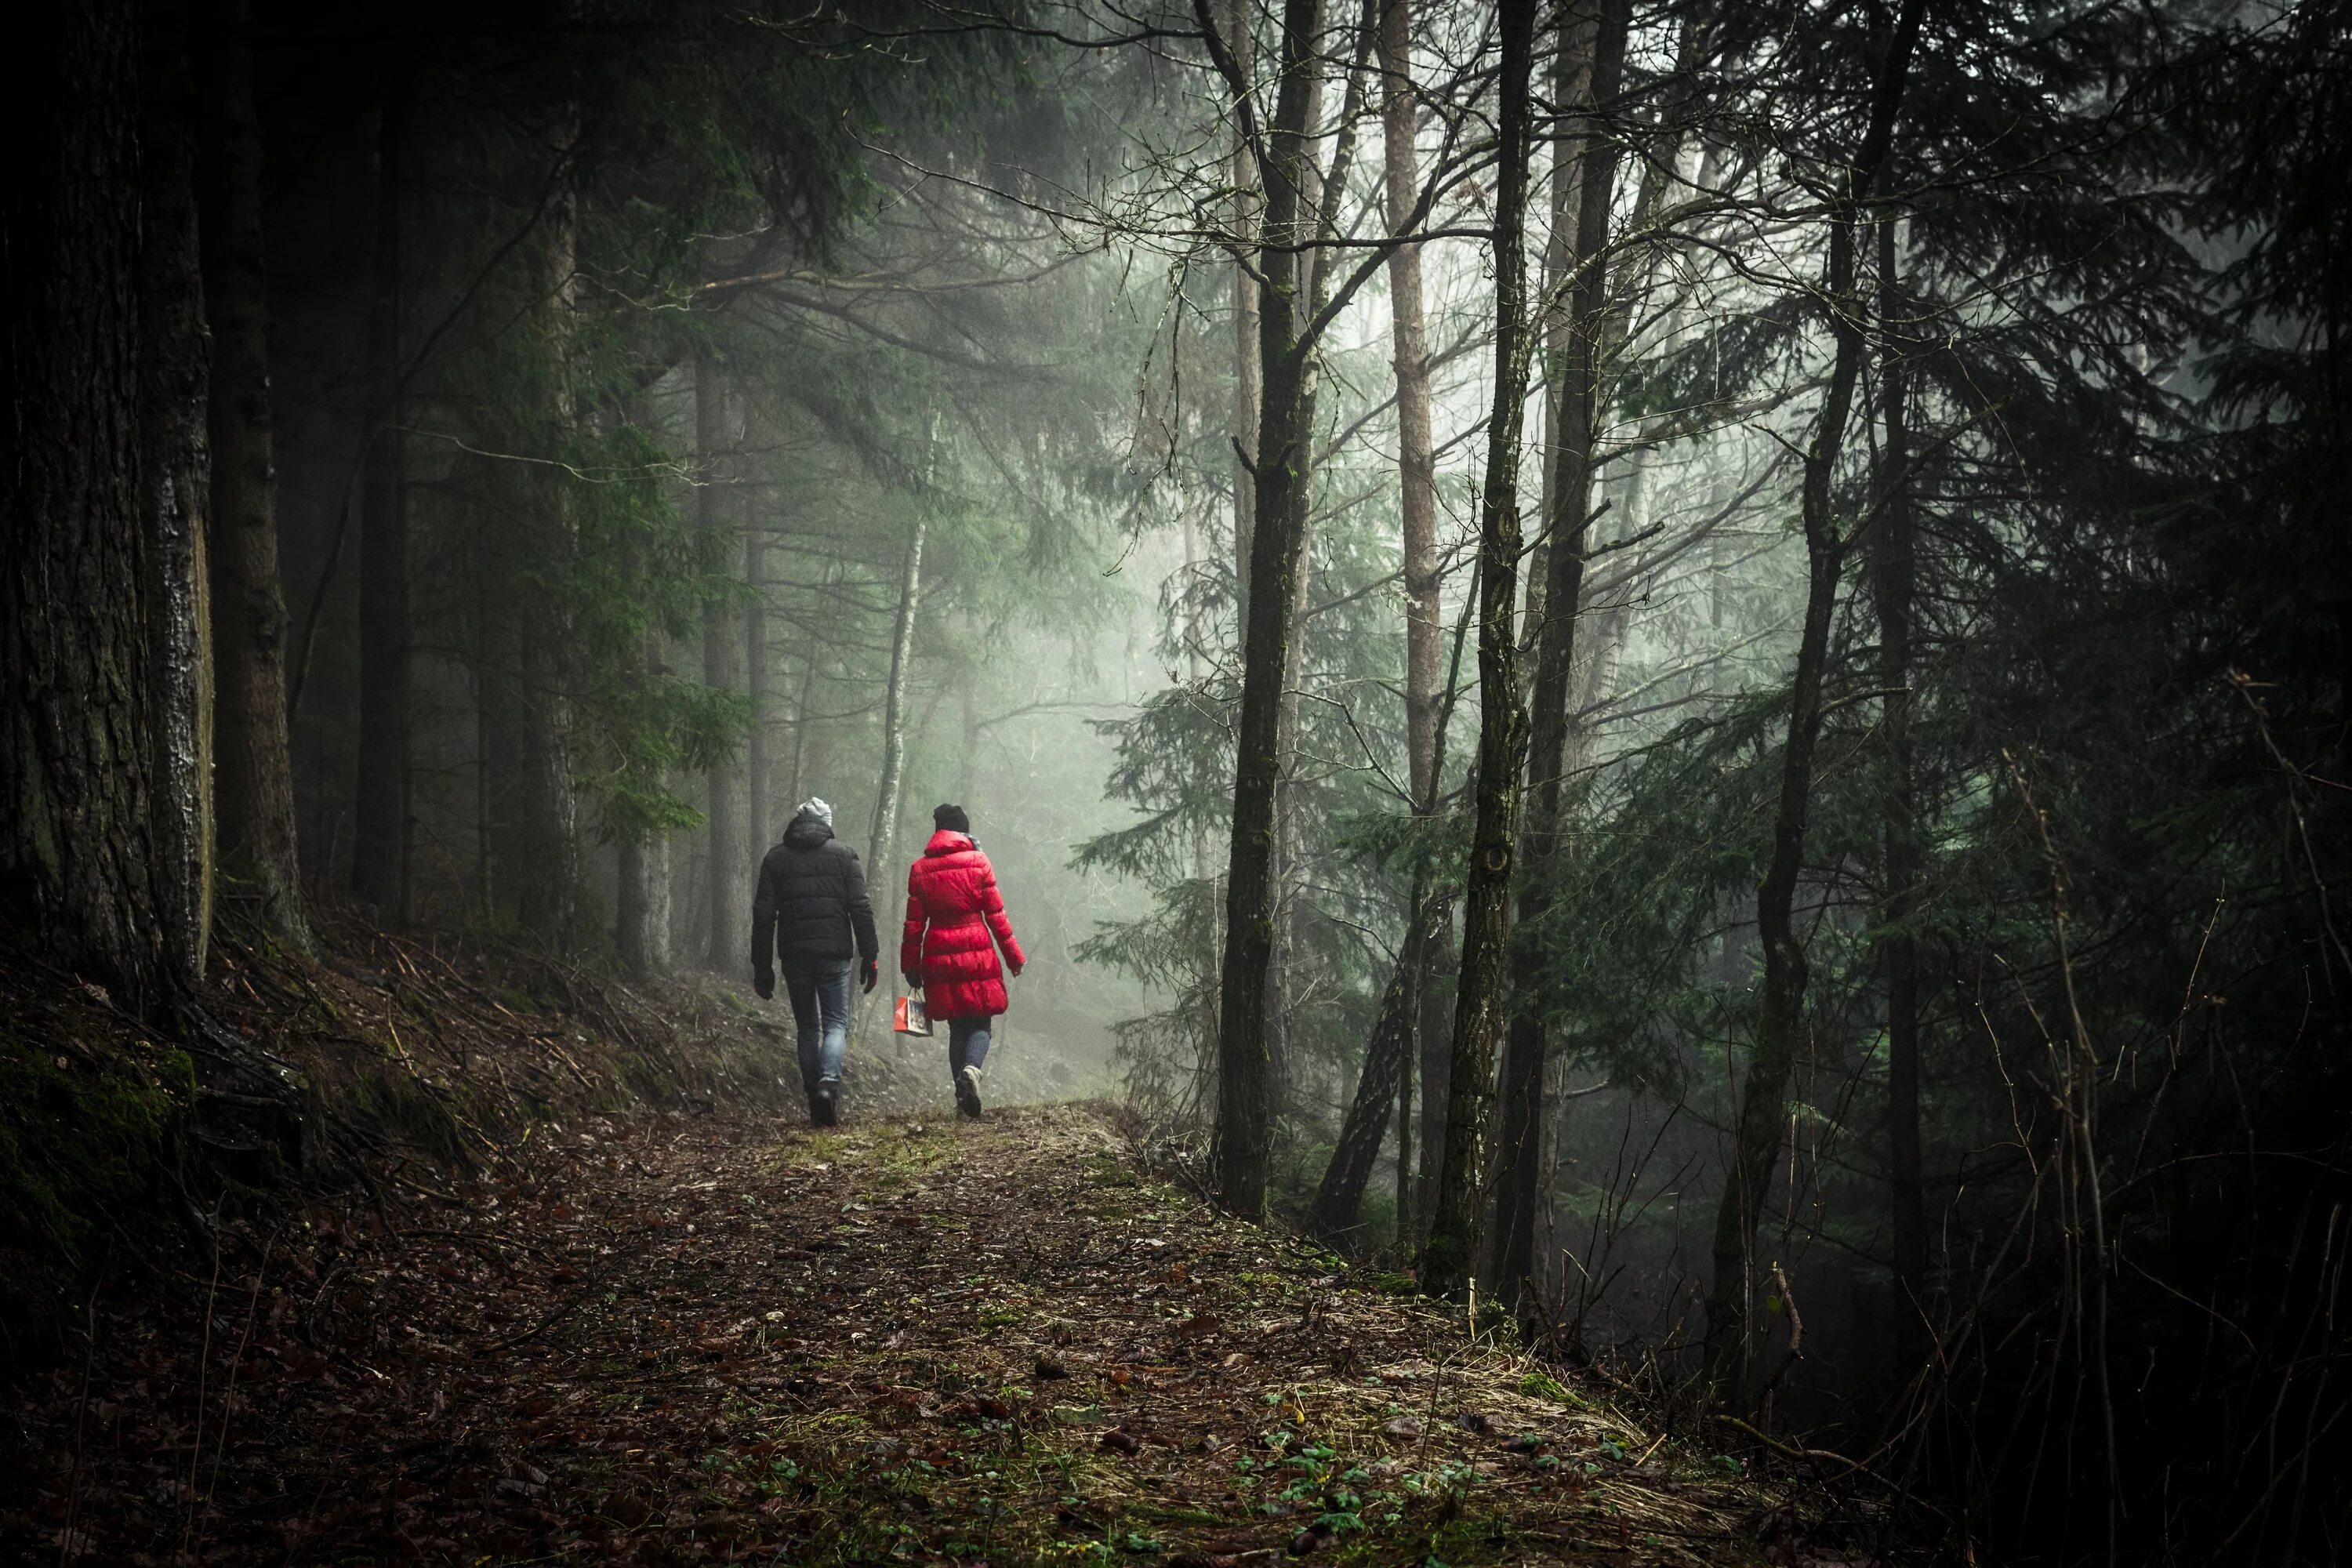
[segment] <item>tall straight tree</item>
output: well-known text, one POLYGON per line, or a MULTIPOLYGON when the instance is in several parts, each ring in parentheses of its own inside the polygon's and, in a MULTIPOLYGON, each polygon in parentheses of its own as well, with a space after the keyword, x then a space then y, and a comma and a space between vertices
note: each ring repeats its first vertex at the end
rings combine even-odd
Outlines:
POLYGON ((1259 435, 1252 476, 1254 524, 1244 615, 1244 668, 1227 884, 1225 943, 1219 980, 1218 1100, 1212 1153, 1219 1201, 1239 1215, 1261 1214, 1271 1149, 1272 1098, 1266 989, 1275 940, 1276 796, 1282 765, 1280 727, 1314 437, 1314 400, 1320 340, 1345 304, 1385 261, 1376 248, 1332 289, 1318 260, 1331 210, 1316 198, 1324 182, 1314 155, 1315 84, 1320 68, 1321 8, 1316 0, 1288 0, 1282 16, 1275 120, 1260 137, 1248 84, 1203 0, 1194 0, 1200 34, 1234 100, 1234 113, 1264 182, 1263 222, 1251 241, 1259 261, 1259 435))
MULTIPOLYGON (((1418 243, 1399 243, 1388 261, 1398 423, 1402 572, 1406 623, 1405 704, 1409 787, 1416 815, 1433 815, 1440 787, 1439 732, 1444 632, 1436 531, 1436 491, 1422 251, 1418 243)), ((1408 233, 1419 181, 1416 140, 1418 105, 1412 69, 1412 0, 1379 0, 1378 59, 1381 73, 1385 201, 1392 239, 1408 233)), ((1424 1118, 1433 1137, 1423 1135, 1422 1165, 1425 1179, 1442 1145, 1444 1074, 1430 1069, 1445 1048, 1444 1009, 1431 979, 1451 939, 1450 913, 1445 924, 1430 928, 1426 942, 1408 955, 1417 966, 1410 994, 1409 1047, 1419 1047, 1424 1118)), ((1414 1061, 1409 1059, 1399 1068, 1399 1237, 1414 1235, 1412 1139, 1414 1061)), ((1416 910, 1431 896, 1425 874, 1411 897, 1416 910)))
MULTIPOLYGON (((705 958, 710 968, 731 973, 741 963, 750 916, 750 853, 739 811, 741 780, 732 758, 715 762, 707 773, 706 817, 709 871, 705 880, 705 958)), ((706 345, 695 359, 696 523, 708 558, 717 563, 730 552, 728 515, 734 471, 726 456, 729 445, 725 375, 716 354, 706 345)), ((718 690, 735 690, 742 647, 733 604, 712 603, 706 615, 703 668, 705 683, 718 690)))
POLYGON ((203 162, 202 217, 205 296, 214 344, 209 429, 213 456, 213 505, 208 545, 215 670, 215 789, 218 841, 225 867, 252 891, 261 923, 285 942, 307 951, 310 939, 302 905, 289 735, 285 668, 289 621, 280 586, 262 210, 263 150, 254 103, 251 0, 222 0, 206 34, 214 50, 205 68, 207 156, 203 162))
POLYGON ((1465 940, 1452 1050, 1445 1157, 1421 1271, 1423 1288, 1435 1295, 1460 1296, 1471 1287, 1481 1238, 1488 1185, 1488 1134, 1496 1038, 1502 1024, 1510 939, 1510 902, 1526 729, 1520 700, 1516 614, 1522 539, 1517 489, 1532 338, 1524 330, 1526 265, 1524 227, 1531 137, 1529 110, 1535 0, 1501 0, 1498 136, 1493 246, 1496 296, 1494 392, 1480 511, 1479 667, 1482 706, 1476 784, 1476 813, 1465 901, 1465 940))
MULTIPOLYGON (((1237 583, 1246 589, 1255 517, 1255 477, 1261 405, 1259 376, 1259 296, 1250 240, 1256 221, 1255 198, 1258 184, 1247 120, 1237 113, 1231 174, 1234 240, 1233 287, 1235 385, 1233 438, 1235 450, 1234 565, 1237 583)), ((1236 92, 1244 99, 1252 89, 1254 64, 1253 0, 1231 0, 1223 24, 1236 92)))
POLYGON ((1794 897, 1803 860, 1815 750, 1821 731, 1831 628, 1851 532, 1842 529, 1834 484, 1868 342, 1869 309, 1859 296, 1857 249, 1865 239, 1872 196, 1890 144, 1924 11, 1926 0, 1906 0, 1890 26, 1876 30, 1866 127, 1848 166, 1836 172, 1822 289, 1835 345, 1811 435, 1803 454, 1800 510, 1808 563, 1805 611, 1790 694, 1790 717, 1768 864, 1757 893, 1757 922, 1765 967, 1753 1049, 1734 1125, 1732 1155, 1718 1204, 1706 1312, 1706 1373, 1717 1396, 1738 1404, 1748 1397, 1754 1237, 1786 1116, 1785 1098, 1802 1020, 1810 968, 1792 918, 1794 897))
POLYGON ((366 341, 366 384, 360 579, 360 716, 352 886, 358 898, 385 908, 403 900, 403 847, 408 781, 409 668, 408 552, 403 456, 403 369, 401 364, 402 165, 407 79, 397 62, 382 66, 374 150, 373 229, 366 341))
MULTIPOLYGON (((1300 335, 1297 304, 1307 286, 1307 264, 1299 238, 1313 228, 1310 121, 1320 18, 1318 0, 1287 0, 1280 36, 1276 113, 1257 160, 1264 181, 1264 220, 1258 237, 1260 419, 1255 462, 1253 526, 1244 619, 1244 668, 1227 886, 1226 946, 1220 981, 1219 1091, 1212 1155, 1219 1200, 1236 1214, 1260 1215, 1272 1146, 1266 985, 1274 942, 1275 798, 1280 773, 1279 721, 1293 608, 1297 539, 1305 519, 1297 500, 1313 432, 1304 425, 1314 342, 1300 335)), ((1246 138, 1253 129, 1247 89, 1203 6, 1202 31, 1235 97, 1236 117, 1246 138)))
POLYGON ((1591 508, 1609 290, 1609 237, 1620 149, 1607 120, 1619 96, 1631 15, 1630 0, 1602 0, 1595 8, 1568 13, 1556 64, 1557 99, 1563 110, 1554 167, 1556 226, 1566 227, 1565 245, 1555 242, 1556 287, 1564 290, 1555 379, 1555 444, 1542 616, 1535 635, 1536 669, 1530 695, 1528 808, 1518 879, 1519 940, 1514 944, 1512 1004, 1501 1075, 1500 1148, 1496 1189, 1495 1280, 1502 1299, 1516 1303, 1532 1268, 1543 1159, 1543 1091, 1550 997, 1542 957, 1530 939, 1549 912, 1567 752, 1570 705, 1591 508))

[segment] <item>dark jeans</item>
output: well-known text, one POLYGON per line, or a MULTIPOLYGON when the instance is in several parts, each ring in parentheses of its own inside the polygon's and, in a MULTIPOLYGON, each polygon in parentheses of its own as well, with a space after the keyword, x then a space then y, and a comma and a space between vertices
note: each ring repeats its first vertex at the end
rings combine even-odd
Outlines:
POLYGON ((950 1018, 949 1054, 951 1078, 957 1078, 964 1067, 983 1068, 990 1047, 992 1018, 987 1016, 950 1018))
POLYGON ((837 1082, 841 1076, 851 1003, 852 958, 785 958, 781 966, 797 1030, 797 1056, 805 1092, 814 1094, 821 1080, 837 1082))

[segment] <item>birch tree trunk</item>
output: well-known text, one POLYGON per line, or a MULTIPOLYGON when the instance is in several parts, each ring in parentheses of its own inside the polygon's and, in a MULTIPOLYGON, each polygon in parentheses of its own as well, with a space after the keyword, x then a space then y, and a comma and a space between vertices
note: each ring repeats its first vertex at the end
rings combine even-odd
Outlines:
POLYGON ((929 505, 927 483, 925 495, 919 502, 903 562, 885 696, 882 767, 869 842, 867 864, 869 885, 889 888, 887 878, 902 795, 906 744, 904 714, 906 685, 920 594, 922 561, 927 534, 929 505))
POLYGON ((1465 906, 1465 937, 1453 1044, 1445 1162, 1421 1273, 1423 1288, 1433 1294, 1457 1296, 1469 1290, 1484 1227, 1496 1045, 1503 1017, 1510 931, 1510 900, 1526 727, 1519 703, 1516 615, 1522 534, 1518 514, 1517 482, 1530 344, 1524 329, 1526 271, 1524 225, 1529 155, 1529 103, 1535 0, 1501 0, 1497 17, 1501 53, 1494 252, 1496 291, 1495 385, 1481 510, 1479 665, 1482 706, 1474 837, 1465 906))
POLYGON ((1765 963, 1754 1047, 1734 1126, 1732 1153, 1717 1210, 1706 1311, 1706 1358, 1708 1379, 1717 1398, 1745 1402, 1752 1384, 1749 1336, 1754 1235, 1786 1116, 1786 1090, 1799 1040, 1810 969, 1793 922, 1793 899, 1803 859, 1813 756, 1819 737, 1829 644, 1847 541, 1839 527, 1833 487, 1865 347, 1864 313, 1856 294, 1856 248, 1865 204, 1885 156, 1926 0, 1906 0, 1882 47, 1868 123, 1846 187, 1831 216, 1823 289, 1836 347, 1814 428, 1804 456, 1800 510, 1808 558, 1807 599, 1790 693, 1790 713, 1769 862, 1757 894, 1757 923, 1765 963))
POLYGON ((209 428, 213 453, 212 527, 208 542, 215 666, 215 786, 219 845, 225 866, 251 891, 259 922, 280 941, 307 952, 311 942, 302 905, 289 734, 286 666, 289 619, 280 584, 262 216, 262 145, 253 101, 252 12, 250 0, 224 0, 210 22, 216 48, 207 62, 206 129, 210 142, 202 217, 206 300, 214 343, 209 428))

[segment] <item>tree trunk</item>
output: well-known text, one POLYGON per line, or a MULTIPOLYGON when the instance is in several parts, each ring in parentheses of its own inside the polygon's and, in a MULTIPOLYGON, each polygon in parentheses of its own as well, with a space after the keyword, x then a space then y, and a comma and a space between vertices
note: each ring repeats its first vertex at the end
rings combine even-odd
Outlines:
POLYGON ((750 727, 746 741, 746 843, 754 863, 782 827, 772 816, 769 720, 769 654, 765 609, 766 536, 763 525, 753 513, 747 497, 739 501, 744 513, 744 571, 750 595, 744 607, 746 692, 750 712, 750 727))
POLYGON ((1582 587, 1600 404, 1603 315, 1610 308, 1606 260, 1619 152, 1598 111, 1617 98, 1630 18, 1630 0, 1609 0, 1598 14, 1564 35, 1556 64, 1559 100, 1569 109, 1553 177, 1574 193, 1554 201, 1555 216, 1574 225, 1559 268, 1568 285, 1558 382, 1555 464, 1543 617, 1536 637, 1537 668, 1531 696, 1528 804, 1518 892, 1520 935, 1512 955, 1513 999, 1500 1085, 1502 1101, 1494 1276, 1499 1298, 1515 1306, 1532 1267, 1546 1126, 1542 1107, 1549 1015, 1556 1005, 1539 944, 1554 884, 1572 669, 1582 587))
POLYGON ((1424 878, 1417 878, 1412 891, 1413 917, 1378 1008, 1360 1079, 1337 1143, 1311 1206, 1309 1228, 1315 1235, 1335 1245, 1350 1242, 1366 1185, 1389 1130, 1388 1111, 1407 1075, 1425 951, 1438 925, 1450 921, 1450 902, 1441 895, 1433 896, 1424 878))
MULTIPOLYGON (((870 886, 887 889, 898 882, 890 876, 896 826, 901 805, 906 746, 905 721, 906 688, 921 587, 921 572, 929 510, 929 468, 927 462, 925 493, 919 497, 903 563, 885 694, 882 767, 869 842, 867 870, 870 886)), ((931 440, 936 444, 935 420, 931 440)), ((887 912, 880 917, 887 924, 887 912)))
MULTIPOLYGON (((541 603, 523 617, 516 814, 506 881, 517 891, 517 918, 523 928, 562 947, 575 941, 583 877, 570 690, 576 678, 565 664, 571 634, 559 607, 541 603)), ((542 357, 535 384, 539 405, 530 411, 544 439, 562 456, 572 442, 579 415, 572 384, 571 347, 575 328, 578 200, 570 149, 579 134, 576 105, 559 121, 558 156, 566 162, 551 174, 549 205, 540 228, 538 308, 542 316, 533 338, 542 357)), ((527 506, 540 533, 540 548, 560 560, 578 549, 573 478, 562 467, 540 463, 526 470, 527 506)))
POLYGON ((0 658, 10 672, 0 698, 0 914, 58 963, 111 987, 126 1009, 145 1012, 196 984, 202 967, 208 823, 202 778, 205 339, 189 167, 173 98, 142 70, 142 8, 108 0, 75 0, 27 15, 16 42, 39 61, 0 110, 20 159, 0 200, 0 262, 9 455, 0 468, 0 658))
POLYGON ((302 904, 292 783, 285 665, 289 624, 278 573, 267 289, 261 218, 263 153, 253 98, 251 0, 223 0, 209 29, 218 50, 207 63, 207 130, 211 142, 204 199, 205 289, 214 342, 209 431, 213 449, 212 531, 208 542, 215 666, 215 788, 219 846, 226 868, 251 890, 262 926, 298 950, 309 951, 310 940, 302 904))
POLYGON ((1413 1190, 1414 1252, 1426 1241, 1444 1173, 1455 1001, 1444 992, 1444 982, 1458 975, 1460 952, 1450 920, 1435 932, 1423 976, 1417 1033, 1421 1100, 1418 1123, 1418 1169, 1413 1190))
MULTIPOLYGON (((1436 533, 1436 489, 1420 246, 1396 247, 1388 259, 1399 428, 1402 566, 1406 605, 1405 696, 1409 784, 1417 811, 1436 799, 1435 750, 1444 637, 1436 533)), ((1381 0, 1377 47, 1384 84, 1382 112, 1385 195, 1391 234, 1401 232, 1417 204, 1416 108, 1411 61, 1412 0, 1381 0)))
MULTIPOLYGON (((1231 178, 1234 193, 1233 222, 1235 245, 1233 277, 1234 331, 1235 384, 1233 437, 1235 446, 1234 561, 1237 586, 1246 595, 1254 533, 1255 468, 1262 401, 1258 363, 1260 325, 1257 280, 1251 275, 1252 255, 1248 242, 1254 232, 1258 184, 1250 145, 1237 117, 1231 178)), ((1230 0, 1223 27, 1238 78, 1244 84, 1253 80, 1252 0, 1230 0)))
POLYGON ((1465 900, 1465 938, 1454 1037, 1444 1169, 1422 1268, 1422 1287, 1434 1294, 1456 1296, 1469 1289, 1484 1226, 1496 1045, 1502 1019, 1510 931, 1510 900, 1526 728, 1519 704, 1516 616, 1521 536, 1517 491, 1530 344, 1523 329, 1526 279, 1524 224, 1530 138, 1528 131, 1535 0, 1502 0, 1497 15, 1501 53, 1494 255, 1496 284, 1495 385, 1481 511, 1479 668, 1482 707, 1475 826, 1465 900))
POLYGON ((617 847, 616 949, 626 973, 638 980, 646 980, 667 972, 670 963, 670 875, 668 842, 664 837, 647 839, 624 838, 617 847))
POLYGON ((1212 1154, 1218 1201, 1233 1212, 1253 1218, 1262 1213, 1270 1152, 1271 1111, 1266 987, 1274 941, 1275 797, 1281 766, 1278 730, 1292 618, 1297 546, 1305 520, 1298 502, 1311 447, 1314 342, 1300 335, 1297 305, 1308 277, 1298 238, 1313 232, 1315 215, 1306 201, 1312 154, 1309 118, 1320 9, 1318 0, 1286 0, 1276 112, 1267 141, 1259 352, 1262 395, 1244 636, 1243 696, 1236 739, 1235 784, 1227 887, 1227 938, 1220 982, 1219 1092, 1212 1154))
POLYGON ((368 427, 363 462, 360 594, 360 705, 352 887, 356 896, 383 909, 404 901, 401 848, 406 813, 409 707, 407 548, 402 427, 405 425, 400 362, 402 142, 404 130, 405 84, 394 75, 378 108, 373 247, 366 353, 368 427))
MULTIPOLYGON (((739 971, 748 952, 751 867, 739 807, 741 778, 732 759, 715 763, 707 774, 706 826, 709 869, 706 883, 705 963, 721 974, 739 971)), ((727 428, 724 377, 717 359, 706 349, 696 355, 696 438, 698 480, 695 494, 696 521, 709 560, 722 561, 728 552, 728 486, 734 474, 725 457, 727 428)), ((741 645, 731 605, 712 605, 705 621, 703 675, 707 686, 719 690, 736 690, 741 645)))
MULTIPOLYGON (((1410 793, 1416 816, 1433 815, 1441 786, 1437 745, 1444 632, 1436 534, 1436 492, 1421 246, 1398 246, 1388 258, 1399 431, 1402 574, 1406 605, 1405 712, 1410 793)), ((1451 949, 1450 921, 1411 951, 1419 969, 1412 978, 1409 1056, 1399 1070, 1398 1247, 1404 1252, 1417 1237, 1413 1181, 1412 1052, 1422 1058, 1423 1114, 1432 1129, 1443 1129, 1444 1075, 1428 1070, 1429 1057, 1446 1051, 1443 1001, 1433 986, 1435 963, 1451 949)), ((1417 204, 1416 100, 1412 71, 1412 0, 1381 0, 1376 44, 1381 75, 1384 192, 1391 233, 1402 233, 1417 204)))
POLYGON ((1883 428, 1875 519, 1870 526, 1874 606, 1880 627, 1879 686, 1885 694, 1881 732, 1886 753, 1887 789, 1884 800, 1885 899, 1880 922, 1889 933, 1883 945, 1887 991, 1889 1193, 1899 1343, 1922 1349, 1927 1249, 1921 1181, 1917 942, 1908 927, 1916 908, 1922 860, 1909 704, 1916 569, 1907 420, 1905 349, 1900 338, 1905 314, 1898 277, 1898 217, 1887 213, 1878 221, 1881 351, 1879 383, 1883 428))
POLYGON ((1793 899, 1803 859, 1812 764, 1822 713, 1822 695, 1846 539, 1840 535, 1832 487, 1866 342, 1856 288, 1856 243, 1863 208, 1885 157, 1925 1, 1906 0, 1878 68, 1869 124, 1847 188, 1832 216, 1824 292, 1835 341, 1833 360, 1803 468, 1800 510, 1809 562, 1806 608, 1790 693, 1790 715, 1768 866, 1757 894, 1757 920, 1765 968, 1752 1058, 1741 1094, 1713 1244, 1713 1275, 1706 1304, 1706 1361, 1709 1381, 1718 1398, 1743 1403, 1750 1388, 1749 1334, 1753 1237, 1786 1117, 1785 1095, 1801 1026, 1809 963, 1793 925, 1793 899))

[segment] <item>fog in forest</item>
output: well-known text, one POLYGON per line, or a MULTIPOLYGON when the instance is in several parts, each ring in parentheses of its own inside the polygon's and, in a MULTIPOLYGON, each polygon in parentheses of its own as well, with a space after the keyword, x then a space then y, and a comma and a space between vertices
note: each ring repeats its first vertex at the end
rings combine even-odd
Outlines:
POLYGON ((783 998, 758 1001, 747 952, 759 860, 813 796, 870 879, 882 980, 851 1032, 846 1104, 914 1048, 889 1037, 907 876, 941 802, 965 806, 1028 956, 996 1040, 1008 1095, 1113 1100, 1161 1174, 1229 1212, 1297 1232, 1717 1448, 1861 1489, 1872 1562, 2321 1563, 2352 1552, 2342 1281, 2352 1235, 2345 822, 2351 34, 2342 4, 1712 4, 1706 0, 996 0, 357 8, 74 0, 41 27, 70 70, 10 115, 47 161, 8 206, 13 408, 0 886, 26 952, 161 1016, 236 947, 329 963, 361 929, 559 963, 671 1008, 769 1027, 780 1115, 800 1116, 783 998))

